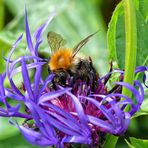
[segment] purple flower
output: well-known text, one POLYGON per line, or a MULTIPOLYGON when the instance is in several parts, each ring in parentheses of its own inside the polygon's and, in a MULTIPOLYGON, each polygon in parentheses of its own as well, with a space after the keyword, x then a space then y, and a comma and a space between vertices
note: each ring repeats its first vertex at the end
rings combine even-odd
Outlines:
MULTIPOLYGON (((43 65, 47 63, 48 59, 43 59, 38 56, 38 49, 43 40, 42 35, 44 31, 54 16, 54 12, 45 23, 35 31, 34 35, 31 37, 27 16, 27 12, 25 11, 26 40, 28 48, 30 51, 31 55, 22 56, 14 60, 10 60, 12 55, 22 38, 22 34, 14 44, 10 53, 6 61, 6 72, 0 75, 0 102, 6 107, 4 108, 0 106, 0 116, 7 117, 14 117, 25 118, 24 122, 21 126, 16 123, 10 122, 19 129, 28 142, 35 145, 42 146, 50 146, 54 145, 58 147, 68 147, 72 143, 87 144, 85 145, 93 146, 98 145, 100 140, 104 134, 108 133, 116 135, 122 135, 127 129, 129 125, 131 116, 140 109, 140 106, 144 98, 144 89, 140 82, 136 80, 133 87, 126 83, 122 82, 124 75, 124 71, 120 70, 112 70, 112 65, 110 72, 103 77, 99 78, 95 88, 93 88, 92 83, 87 84, 85 81, 79 79, 72 83, 71 79, 68 80, 68 84, 66 87, 58 86, 56 90, 52 88, 51 84, 55 74, 49 74, 44 80, 42 77, 43 65), (116 72, 120 73, 120 81, 115 83, 115 85, 110 91, 107 87, 107 83, 111 75, 116 72), (13 80, 13 76, 18 73, 21 73, 22 77, 22 88, 18 88, 13 80), (136 100, 135 104, 132 99, 122 94, 121 91, 123 86, 131 91, 136 100), (7 75, 10 84, 10 88, 4 87, 4 81, 7 75), (13 106, 7 101, 8 97, 11 101, 15 100, 19 103, 15 106, 13 106), (24 112, 20 112, 20 101, 24 104, 26 108, 24 112), (31 70, 35 70, 33 80, 30 77, 28 71, 31 70), (124 110, 128 104, 132 107, 130 109, 127 113, 124 110)), ((148 67, 144 66, 139 66, 135 71, 135 73, 147 71, 148 67)), ((143 81, 145 85, 146 77, 144 74, 143 81)))

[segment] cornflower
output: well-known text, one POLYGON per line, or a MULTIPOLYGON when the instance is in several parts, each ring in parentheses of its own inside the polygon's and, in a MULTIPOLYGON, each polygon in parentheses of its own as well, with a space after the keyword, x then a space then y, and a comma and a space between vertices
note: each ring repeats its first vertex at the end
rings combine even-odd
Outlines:
MULTIPOLYGON (((55 90, 52 85, 55 74, 50 72, 45 79, 42 78, 43 66, 48 63, 49 59, 39 57, 38 50, 41 43, 43 42, 42 35, 46 28, 53 18, 55 14, 53 13, 45 23, 36 30, 32 37, 31 37, 27 16, 27 12, 25 11, 26 40, 28 48, 30 51, 30 55, 21 56, 13 60, 11 58, 18 44, 21 42, 23 35, 20 35, 16 42, 14 44, 6 61, 6 72, 0 75, 0 100, 1 104, 0 111, 0 116, 5 117, 13 117, 24 118, 24 122, 20 125, 16 122, 10 121, 10 123, 16 126, 20 131, 27 141, 34 145, 41 146, 55 146, 60 148, 65 147, 69 147, 73 144, 84 144, 92 147, 99 146, 107 133, 120 136, 124 134, 128 127, 132 116, 139 110, 144 98, 144 90, 142 84, 137 80, 134 81, 134 86, 123 82, 124 71, 117 69, 113 70, 111 65, 110 71, 104 77, 99 77, 94 88, 91 81, 88 83, 80 79, 73 82, 72 77, 68 79, 66 86, 57 85, 55 90), (115 83, 113 88, 109 90, 107 86, 107 83, 113 73, 120 73, 119 82, 115 83), (13 76, 21 72, 22 78, 22 88, 18 88, 13 80, 13 76), (130 98, 121 93, 122 87, 129 89, 135 98, 136 103, 130 98), (7 76, 10 86, 8 88, 4 86, 4 82, 7 76), (34 76, 32 80, 29 75, 29 70, 34 70, 34 76), (21 112, 20 109, 22 103, 25 107, 25 111, 21 112), (15 106, 10 105, 12 101, 18 102, 15 106), (126 106, 130 106, 130 110, 125 111, 126 106)), ((148 67, 144 66, 140 66, 136 68, 135 73, 143 72, 148 70, 148 67)), ((146 87, 146 76, 144 73, 143 80, 146 87)))

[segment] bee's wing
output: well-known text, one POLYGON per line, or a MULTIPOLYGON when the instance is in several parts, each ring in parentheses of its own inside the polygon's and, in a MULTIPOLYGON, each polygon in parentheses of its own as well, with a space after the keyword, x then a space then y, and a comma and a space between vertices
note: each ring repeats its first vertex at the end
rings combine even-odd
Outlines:
POLYGON ((48 43, 50 47, 52 52, 54 52, 60 48, 61 47, 65 45, 66 44, 66 40, 63 39, 61 35, 51 31, 52 32, 48 32, 47 37, 48 43))
POLYGON ((74 57, 84 45, 88 42, 90 38, 98 32, 98 31, 88 36, 77 44, 73 49, 73 53, 72 57, 74 57))

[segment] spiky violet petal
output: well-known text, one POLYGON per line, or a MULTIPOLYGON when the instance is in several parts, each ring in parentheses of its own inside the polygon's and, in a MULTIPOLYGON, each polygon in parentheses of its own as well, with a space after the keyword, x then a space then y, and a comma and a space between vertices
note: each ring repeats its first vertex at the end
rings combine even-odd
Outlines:
POLYGON ((124 86, 132 92, 136 98, 138 103, 138 107, 137 110, 133 111, 133 113, 130 113, 133 115, 139 108, 142 103, 142 102, 144 99, 144 92, 143 88, 139 82, 137 81, 136 80, 136 85, 140 87, 141 93, 141 94, 132 86, 129 84, 122 82, 117 82, 117 84, 124 86))
POLYGON ((38 104, 42 104, 42 102, 50 101, 51 100, 57 98, 62 95, 66 93, 68 91, 72 89, 70 88, 64 88, 66 89, 62 89, 55 91, 44 94, 39 98, 38 104))
POLYGON ((15 100, 20 101, 24 101, 25 99, 25 97, 24 96, 20 96, 16 94, 15 94, 10 90, 6 88, 5 91, 5 93, 7 97, 12 99, 15 100))
POLYGON ((7 110, 6 111, 4 110, 0 110, 4 113, 1 114, 1 116, 12 116, 16 115, 16 112, 17 114, 20 108, 20 104, 16 104, 18 105, 12 107, 7 103, 6 98, 7 97, 8 97, 5 88, 4 90, 4 86, 3 82, 4 84, 4 79, 6 75, 5 73, 1 75, 0 73, 0 98, 6 107, 7 110))
POLYGON ((11 106, 7 103, 6 98, 6 96, 4 86, 4 80, 6 76, 6 73, 2 73, 4 74, 0 74, 0 102, 4 103, 4 104, 7 110, 9 107, 11 106))
POLYGON ((31 144, 39 146, 50 146, 58 144, 57 143, 57 142, 50 140, 40 133, 32 130, 30 129, 28 129, 22 126, 18 126, 18 127, 22 134, 25 138, 25 139, 31 143, 31 144))
MULTIPOLYGON (((103 101, 108 100, 109 97, 111 99, 112 98, 111 102, 110 100, 109 102, 111 106, 109 109, 109 110, 112 109, 112 106, 120 104, 122 101, 118 101, 117 103, 114 99, 114 98, 118 97, 126 99, 123 101, 128 102, 125 104, 129 104, 133 105, 134 104, 132 100, 130 98, 123 94, 117 93, 113 94, 109 94, 104 97, 103 98, 101 102, 103 103, 103 101)), ((122 108, 123 110, 123 107, 122 108)))
POLYGON ((6 110, 0 108, 0 116, 5 117, 15 117, 24 118, 30 120, 28 119, 32 119, 33 118, 29 115, 24 114, 19 112, 20 105, 18 103, 16 106, 12 107, 10 107, 6 110))
MULTIPOLYGON (((27 70, 37 68, 40 66, 44 65, 46 63, 44 62, 35 62, 37 63, 26 64, 26 66, 27 70)), ((20 67, 22 66, 18 67, 11 71, 10 76, 10 78, 14 77, 12 76, 20 72, 22 72, 22 67, 20 67)))
POLYGON ((64 147, 64 143, 74 143, 85 144, 90 145, 92 141, 91 142, 91 137, 88 138, 87 136, 87 138, 82 136, 66 136, 62 139, 61 143, 61 147, 65 148, 64 147))
MULTIPOLYGON (((83 131, 81 131, 81 126, 83 126, 79 124, 79 126, 78 126, 72 122, 74 121, 72 120, 66 119, 64 115, 62 113, 62 117, 59 113, 57 114, 55 113, 50 111, 46 111, 47 113, 56 119, 57 119, 63 123, 66 128, 67 126, 69 130, 70 129, 67 134, 72 135, 77 135, 77 136, 82 134, 83 131)), ((62 131, 67 132, 65 130, 62 131)))
POLYGON ((139 107, 138 108, 139 105, 138 104, 134 104, 134 102, 128 97, 122 94, 115 93, 117 94, 111 94, 107 95, 104 99, 105 99, 109 97, 117 97, 124 98, 126 99, 118 102, 114 102, 113 105, 111 102, 111 107, 109 108, 110 112, 114 107, 114 105, 121 106, 119 105, 124 105, 120 107, 122 108, 120 109, 124 110, 124 109, 127 105, 131 105, 131 108, 129 112, 132 116, 133 112, 136 112, 137 111, 139 107))
POLYGON ((2 108, 0 106, 0 112, 6 113, 6 111, 2 108))
POLYGON ((89 101, 91 101, 94 105, 100 109, 100 111, 104 114, 106 118, 108 118, 109 123, 106 121, 102 121, 104 120, 99 119, 96 117, 90 116, 92 115, 87 115, 88 119, 89 122, 102 128, 110 133, 114 134, 118 134, 123 133, 128 126, 130 122, 130 115, 127 113, 122 112, 122 110, 118 107, 120 106, 115 106, 113 107, 113 111, 111 112, 109 112, 109 109, 105 107, 105 106, 101 104, 97 101, 92 98, 88 97, 83 97, 89 101), (124 115, 121 114, 125 113, 124 114, 124 115))
POLYGON ((35 99, 34 97, 36 104, 38 100, 39 89, 40 79, 41 78, 42 66, 38 66, 36 69, 34 80, 34 92, 33 90, 34 95, 35 99))
POLYGON ((30 32, 28 21, 28 17, 26 7, 25 10, 25 23, 26 35, 26 39, 28 47, 32 55, 35 56, 33 44, 31 37, 30 32))
POLYGON ((0 101, 4 103, 5 101, 4 102, 5 97, 4 84, 3 85, 4 81, 4 80, 1 74, 0 75, 0 101))
POLYGON ((114 124, 115 119, 113 115, 112 114, 108 114, 108 109, 103 105, 99 102, 93 98, 90 97, 80 96, 80 98, 83 98, 89 101, 95 105, 105 116, 112 124, 113 122, 114 127, 115 126, 115 122, 114 124))
MULTIPOLYGON (((68 113, 58 107, 54 106, 56 105, 48 104, 44 105, 46 104, 43 105, 50 107, 49 108, 55 109, 54 110, 59 112, 56 114, 55 114, 54 116, 52 112, 51 115, 52 115, 58 119, 58 120, 62 120, 60 121, 69 127, 67 128, 70 128, 71 132, 73 131, 76 131, 76 133, 72 133, 73 135, 77 135, 78 137, 82 136, 83 138, 88 139, 87 135, 86 137, 85 135, 85 131, 84 133, 82 126, 84 126, 76 120, 73 116, 70 116, 72 115, 68 113), (58 114, 58 115, 62 115, 60 116, 65 118, 61 118, 57 117, 57 115, 58 114)), ((63 132, 66 132, 67 134, 71 135, 71 133, 70 134, 68 130, 68 133, 64 130, 63 132)), ((50 111, 46 111, 47 113, 50 111)))
POLYGON ((148 85, 146 83, 146 78, 147 80, 146 75, 145 73, 143 77, 143 82, 146 87, 148 88, 148 85))
POLYGON ((124 71, 122 70, 117 69, 115 70, 114 70, 110 72, 98 79, 98 83, 101 83, 102 79, 103 80, 111 74, 116 73, 124 74, 124 71))
POLYGON ((39 45, 44 41, 42 40, 40 41, 38 41, 35 45, 35 55, 38 55, 38 51, 39 45))
POLYGON ((20 104, 17 104, 17 105, 8 109, 8 113, 11 117, 12 116, 18 112, 20 108, 20 104))
POLYGON ((110 114, 113 112, 114 112, 115 120, 116 118, 115 122, 116 126, 114 128, 114 134, 118 134, 119 135, 125 132, 125 131, 129 125, 130 121, 130 114, 128 113, 123 112, 120 108, 120 106, 114 105, 114 106, 111 113, 110 114))
POLYGON ((80 121, 83 125, 82 129, 83 128, 84 135, 89 137, 90 133, 90 128, 88 126, 86 116, 83 109, 82 105, 77 97, 72 94, 73 93, 67 92, 66 91, 67 95, 69 95, 73 101, 74 105, 75 105, 75 109, 78 115, 80 121))
MULTIPOLYGON (((122 94, 118 94, 116 93, 114 94, 110 94, 106 96, 99 96, 103 98, 101 102, 100 103, 101 105, 104 101, 108 101, 109 100, 109 102, 107 103, 109 103, 111 107, 108 110, 108 114, 110 111, 110 113, 114 112, 114 114, 118 117, 117 123, 116 120, 115 121, 116 124, 119 124, 119 127, 121 127, 120 131, 118 131, 118 135, 119 133, 123 133, 127 128, 129 124, 130 120, 130 118, 128 119, 127 117, 125 121, 125 116, 128 117, 130 117, 128 113, 126 113, 123 111, 123 107, 120 105, 124 105, 131 104, 132 108, 132 110, 136 108, 136 106, 130 98, 122 94), (120 97, 127 99, 122 101, 117 102, 113 100, 115 99, 112 99, 114 97, 118 97, 122 98, 120 97), (120 123, 118 123, 119 122, 120 120, 120 123), (108 99, 109 97, 110 99, 108 99)), ((125 109, 125 106, 124 107, 125 109)))
POLYGON ((71 123, 73 126, 74 128, 76 125, 76 129, 80 130, 78 129, 81 128, 77 120, 69 113, 65 111, 59 107, 55 105, 47 103, 43 103, 43 105, 51 109, 54 109, 52 110, 59 112, 57 113, 64 117, 70 121, 72 121, 72 123, 71 123))
POLYGON ((12 88, 18 95, 22 95, 22 94, 16 86, 13 81, 10 77, 9 63, 9 62, 11 59, 11 57, 14 51, 19 43, 22 39, 23 35, 20 35, 17 40, 14 44, 8 56, 8 61, 6 63, 6 74, 8 77, 10 84, 12 88))
POLYGON ((144 100, 144 89, 140 82, 137 80, 135 82, 134 80, 134 85, 138 87, 139 87, 140 91, 140 93, 139 93, 141 97, 138 99, 137 97, 137 101, 139 105, 141 105, 143 100, 144 100))
POLYGON ((111 106, 108 110, 113 110, 111 109, 115 106, 113 105, 117 105, 121 103, 122 105, 123 103, 122 110, 126 107, 127 104, 131 104, 132 105, 132 109, 136 108, 135 107, 135 105, 132 100, 128 97, 124 95, 119 93, 114 93, 116 94, 109 94, 105 96, 106 95, 90 95, 96 97, 101 97, 102 99, 100 102, 100 104, 103 104, 103 102, 107 101, 107 103, 108 101, 111 106), (113 99, 116 97, 124 98, 127 100, 117 102, 113 99))
POLYGON ((14 117, 23 118, 29 120, 33 118, 29 115, 24 114, 19 112, 15 112, 17 113, 11 115, 11 116, 8 114, 8 111, 4 111, 6 112, 0 113, 0 116, 4 117, 14 117))
POLYGON ((22 73, 24 85, 27 92, 31 100, 34 100, 34 96, 32 91, 31 84, 29 77, 29 75, 27 69, 26 64, 23 58, 21 62, 22 64, 22 73))
POLYGON ((136 73, 148 71, 148 67, 146 66, 137 66, 135 72, 136 73))
POLYGON ((32 114, 33 118, 35 121, 37 126, 43 134, 51 139, 56 140, 57 138, 55 132, 53 128, 48 121, 47 115, 43 112, 44 111, 33 102, 30 100, 29 99, 26 103, 27 106, 30 110, 32 114))
MULTIPOLYGON (((61 117, 59 116, 58 120, 54 117, 58 117, 57 116, 51 113, 50 112, 50 111, 45 111, 43 112, 38 106, 34 104, 33 106, 36 110, 36 113, 37 111, 39 115, 40 113, 40 117, 43 117, 40 119, 46 118, 47 121, 45 121, 49 123, 48 124, 53 126, 54 127, 58 129, 64 133, 68 134, 69 135, 76 135, 78 136, 83 134, 84 132, 85 131, 81 132, 77 129, 73 128, 74 129, 71 129, 69 124, 71 124, 71 120, 69 123, 68 119, 66 125, 64 122, 63 124, 63 119, 65 118, 63 118, 65 115, 64 110, 61 117), (46 114, 44 113, 46 112, 46 114), (48 117, 47 115, 48 113, 48 117), (50 116, 51 115, 53 116, 50 116)), ((60 110, 56 110, 57 114, 61 115, 60 114, 60 112, 57 112, 60 110)))
POLYGON ((103 131, 106 131, 104 130, 112 132, 113 128, 112 124, 108 123, 108 121, 105 121, 103 120, 90 115, 87 115, 88 121, 94 125, 99 126, 97 127, 103 128, 103 131))
POLYGON ((36 60, 34 59, 41 61, 39 62, 43 62, 43 59, 40 58, 35 56, 25 55, 26 56, 21 56, 16 59, 12 61, 11 67, 10 71, 12 69, 14 69, 15 65, 22 61, 23 58, 25 61, 36 60))
POLYGON ((56 14, 55 12, 52 12, 49 17, 47 21, 41 26, 35 31, 37 32, 35 32, 33 37, 37 38, 36 39, 35 50, 35 55, 38 55, 38 48, 40 44, 41 44, 43 40, 41 38, 42 35, 45 30, 56 14))
MULTIPOLYGON (((138 103, 137 105, 135 104, 131 101, 130 100, 129 102, 129 98, 121 94, 110 94, 104 98, 117 96, 122 97, 123 97, 127 99, 125 102, 125 100, 115 103, 114 101, 114 105, 112 104, 111 103, 111 108, 109 108, 110 111, 114 110, 115 115, 121 120, 118 120, 119 124, 119 125, 117 129, 113 132, 116 134, 120 134, 124 133, 126 129, 127 129, 130 122, 130 118, 132 114, 136 112, 139 108, 144 97, 144 92, 143 88, 140 83, 141 82, 135 81, 136 85, 136 86, 140 87, 141 91, 141 96, 140 94, 134 87, 126 83, 122 82, 117 82, 118 85, 120 85, 124 86, 130 90, 136 97, 138 103), (119 107, 122 105, 120 104, 131 104, 132 106, 131 111, 128 112, 130 113, 124 113, 124 116, 122 116, 122 113, 119 107)), ((116 123, 117 125, 118 125, 118 123, 116 123)))
MULTIPOLYGON (((79 134, 75 132, 73 133, 74 132, 70 129, 66 127, 68 126, 64 126, 64 124, 61 124, 63 123, 56 120, 55 119, 50 117, 51 116, 48 116, 43 112, 42 111, 35 103, 32 107, 36 108, 36 112, 38 112, 38 113, 41 118, 41 120, 43 120, 43 123, 48 123, 48 127, 51 123, 53 127, 54 126, 61 131, 63 131, 65 133, 72 135, 78 135, 79 138, 80 136, 79 135, 83 133, 81 133, 79 134), (42 119, 44 118, 44 120, 42 119)), ((84 134, 82 137, 84 138, 84 134)), ((87 136, 86 140, 88 138, 87 136)))
POLYGON ((0 111, 0 116, 3 117, 11 117, 6 113, 1 113, 0 111))
MULTIPOLYGON (((58 120, 53 118, 50 116, 48 116, 48 120, 53 122, 50 122, 50 124, 64 134, 71 135, 80 136, 78 135, 83 135, 83 138, 85 136, 86 137, 84 134, 84 132, 82 129, 81 131, 83 131, 81 134, 80 131, 79 131, 75 129, 71 130, 73 129, 69 128, 69 126, 66 126, 66 125, 61 122, 63 121, 58 121, 58 120)), ((68 122, 67 124, 69 124, 68 122)))
MULTIPOLYGON (((84 132, 82 129, 83 133, 80 133, 80 131, 77 131, 76 129, 74 130, 73 128, 73 130, 60 121, 56 120, 58 119, 53 118, 50 116, 48 116, 48 120, 49 120, 51 125, 56 128, 60 130, 59 131, 63 132, 64 133, 69 135, 73 135, 77 136, 82 135, 84 136, 84 132)), ((67 124, 69 124, 68 122, 67 124)))
MULTIPOLYGON (((86 127, 86 132, 90 133, 89 132, 89 130, 87 129, 89 129, 87 125, 87 122, 85 114, 82 106, 79 100, 76 96, 69 92, 66 92, 66 94, 70 96, 73 101, 74 105, 75 105, 75 109, 77 113, 80 120, 84 126, 85 129, 86 127)), ((59 88, 64 89, 66 89, 60 86, 59 87, 59 88)))
POLYGON ((47 77, 45 80, 42 84, 42 86, 40 90, 40 94, 44 91, 46 91, 44 90, 48 87, 47 86, 52 80, 55 75, 56 74, 51 74, 48 76, 47 77))
MULTIPOLYGON (((15 68, 15 67, 19 62, 20 64, 23 58, 25 61, 29 60, 33 59, 31 60, 39 59, 41 64, 44 64, 44 62, 42 62, 42 59, 40 59, 34 56, 22 56, 18 58, 12 62, 9 70, 10 72, 10 78, 12 78, 13 74, 14 67, 16 70, 18 68, 15 68)), ((31 66, 32 65, 36 65, 39 63, 30 63, 32 64, 27 64, 31 66)))
POLYGON ((39 45, 43 42, 42 41, 41 37, 43 33, 47 27, 54 17, 55 16, 55 12, 52 12, 47 21, 41 26, 36 30, 33 36, 33 38, 31 38, 30 31, 29 27, 27 14, 27 10, 25 8, 25 18, 26 34, 26 38, 28 46, 28 48, 29 48, 32 55, 34 55, 38 56, 38 49, 39 45), (36 43, 34 47, 33 45, 34 37, 35 39, 36 37, 36 43))
MULTIPOLYGON (((8 60, 9 59, 4 56, 4 51, 2 51, 2 58, 7 62, 8 60)), ((12 63, 13 61, 14 60, 9 60, 9 63, 12 63)))
POLYGON ((33 36, 34 37, 36 38, 36 41, 40 41, 40 39, 43 33, 46 29, 49 24, 52 20, 56 14, 56 12, 54 11, 52 12, 51 13, 47 21, 41 26, 36 30, 33 36))
MULTIPOLYGON (((116 105, 115 101, 111 101, 107 103, 110 104, 112 107, 112 109, 109 108, 109 109, 104 106, 106 105, 101 104, 104 102, 99 102, 99 103, 97 106, 97 102, 92 99, 94 98, 87 98, 85 99, 89 99, 92 103, 98 107, 105 116, 106 117, 107 117, 110 122, 110 124, 114 127, 110 128, 110 132, 109 130, 110 133, 119 134, 124 132, 125 130, 123 129, 126 129, 128 124, 129 124, 130 118, 125 119, 125 116, 128 117, 130 116, 126 114, 120 109, 120 107, 116 105), (98 106, 100 104, 100 107, 98 106), (112 120, 113 119, 115 120, 112 120)), ((99 120, 94 118, 93 118, 95 120, 99 120)), ((94 121, 92 121, 94 120, 90 121, 94 123, 94 121)), ((99 123, 101 122, 103 121, 99 121, 99 123)), ((96 121, 95 123, 96 124, 96 121)))
MULTIPOLYGON (((108 76, 111 74, 116 73, 124 74, 124 71, 119 69, 116 69, 112 71, 103 76, 104 77, 99 78, 98 83, 99 83, 103 80, 108 76)), ((136 66, 135 73, 137 73, 147 71, 148 71, 148 67, 146 66, 138 66, 137 68, 136 66)), ((144 80, 145 78, 146 77, 144 73, 144 80)), ((144 82, 145 82, 146 81, 144 81, 144 82)))
MULTIPOLYGON (((132 102, 132 99, 130 102, 130 98, 127 97, 127 96, 120 94, 114 93, 116 94, 111 94, 107 95, 104 99, 106 99, 108 97, 112 97, 116 96, 125 98, 128 102, 127 104, 131 104, 132 106, 132 107, 129 113, 132 115, 136 112, 137 112, 144 98, 144 90, 140 82, 138 81, 136 81, 134 82, 136 87, 137 85, 140 89, 140 92, 135 89, 134 87, 129 84, 122 82, 117 82, 116 84, 124 86, 131 91, 136 98, 137 102, 137 105, 132 102)), ((120 104, 121 102, 122 101, 118 102, 115 104, 120 104)), ((122 108, 125 108, 125 104, 124 107, 122 108)))
POLYGON ((138 91, 131 85, 127 83, 123 82, 116 82, 116 84, 121 85, 129 89, 135 96, 139 101, 141 97, 138 91))

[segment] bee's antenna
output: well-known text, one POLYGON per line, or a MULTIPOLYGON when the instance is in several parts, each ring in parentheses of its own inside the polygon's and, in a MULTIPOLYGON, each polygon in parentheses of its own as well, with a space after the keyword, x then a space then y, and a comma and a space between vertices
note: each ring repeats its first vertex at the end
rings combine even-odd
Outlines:
POLYGON ((75 56, 79 51, 89 40, 89 39, 97 33, 98 33, 98 31, 88 36, 80 42, 73 48, 73 52, 72 57, 76 57, 75 56))

